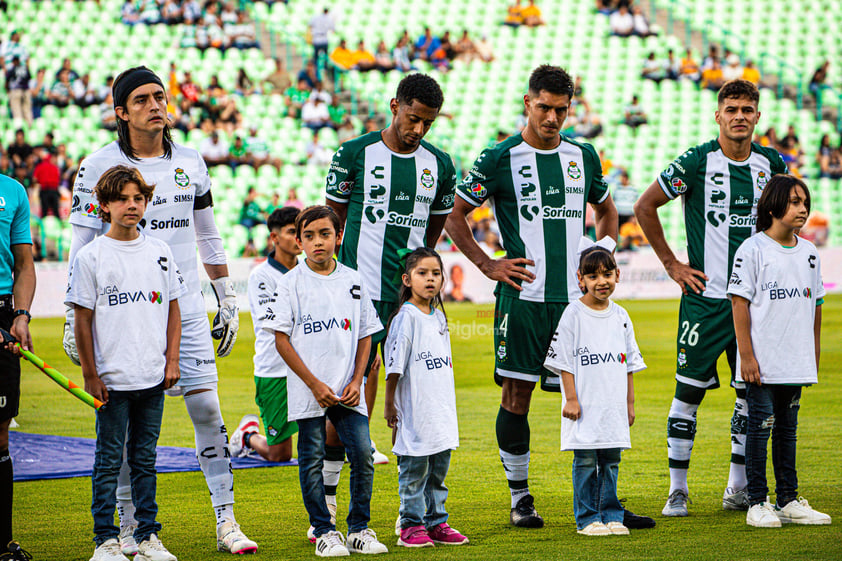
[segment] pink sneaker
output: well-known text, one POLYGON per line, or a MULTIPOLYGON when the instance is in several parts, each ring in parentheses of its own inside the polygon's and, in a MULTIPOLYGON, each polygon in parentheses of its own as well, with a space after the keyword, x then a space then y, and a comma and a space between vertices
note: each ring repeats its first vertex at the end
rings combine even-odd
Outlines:
POLYGON ((459 532, 452 528, 446 523, 442 523, 429 530, 429 537, 437 544, 460 545, 469 543, 469 539, 459 532))
POLYGON ((434 543, 424 526, 415 526, 401 529, 401 534, 397 541, 397 545, 408 547, 433 547, 434 543))

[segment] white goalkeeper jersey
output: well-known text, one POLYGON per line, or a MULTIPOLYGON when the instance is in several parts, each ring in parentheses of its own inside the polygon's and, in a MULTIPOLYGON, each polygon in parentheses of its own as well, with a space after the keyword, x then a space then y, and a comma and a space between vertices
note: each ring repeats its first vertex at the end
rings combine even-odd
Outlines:
POLYGON ((288 368, 276 349, 274 332, 263 329, 267 309, 272 301, 277 285, 289 271, 281 264, 270 256, 266 261, 253 269, 249 275, 248 284, 248 296, 255 334, 254 377, 281 378, 287 377, 288 368))

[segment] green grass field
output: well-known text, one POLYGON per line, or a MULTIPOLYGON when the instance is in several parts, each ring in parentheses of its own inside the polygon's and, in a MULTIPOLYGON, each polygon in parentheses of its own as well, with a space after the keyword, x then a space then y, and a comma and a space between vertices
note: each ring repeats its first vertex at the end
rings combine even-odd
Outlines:
MULTIPOLYGON (((530 488, 547 525, 539 530, 515 529, 508 524, 509 496, 497 450, 494 426, 500 395, 492 379, 491 306, 449 305, 456 379, 461 446, 454 454, 448 479, 450 523, 471 538, 471 545, 418 551, 396 547, 392 530, 398 506, 395 464, 376 466, 371 525, 396 559, 548 559, 717 559, 762 561, 768 559, 842 559, 842 409, 838 397, 842 392, 839 365, 842 361, 842 297, 830 297, 824 307, 823 348, 819 386, 804 391, 800 418, 798 460, 801 493, 816 507, 835 518, 832 526, 764 530, 747 527, 744 513, 721 510, 721 495, 727 482, 733 391, 726 387, 710 392, 699 412, 698 431, 689 479, 692 503, 689 518, 669 519, 659 516, 668 490, 666 451, 666 417, 674 388, 674 342, 678 307, 676 301, 623 302, 635 323, 637 338, 649 368, 636 376, 636 422, 632 430, 632 449, 624 453, 618 488, 631 510, 657 518, 656 529, 633 531, 630 537, 589 538, 575 534, 570 477, 572 454, 559 452, 560 396, 536 392, 531 411, 532 453, 530 488)), ((36 560, 87 560, 93 551, 89 477, 18 483, 15 488, 15 536, 36 560)), ((236 515, 245 532, 259 543, 260 559, 313 559, 314 549, 305 539, 308 522, 301 500, 296 468, 260 468, 235 471, 236 515)), ((163 524, 162 540, 181 561, 224 559, 215 549, 214 519, 204 479, 199 472, 160 475, 158 482, 159 521, 163 524)), ((19 422, 21 431, 94 438, 94 413, 29 365, 24 366, 19 422)), ((256 413, 252 372, 253 331, 249 314, 242 314, 239 340, 231 357, 219 360, 222 412, 230 429, 247 413, 256 413)), ((62 320, 36 320, 32 326, 37 354, 79 383, 82 373, 66 359, 60 343, 62 320)), ((160 445, 193 446, 193 431, 181 398, 167 398, 160 445)), ((382 413, 382 385, 371 427, 374 439, 385 449, 390 438, 382 413)), ((344 469, 339 494, 340 508, 347 506, 348 469, 344 469)))

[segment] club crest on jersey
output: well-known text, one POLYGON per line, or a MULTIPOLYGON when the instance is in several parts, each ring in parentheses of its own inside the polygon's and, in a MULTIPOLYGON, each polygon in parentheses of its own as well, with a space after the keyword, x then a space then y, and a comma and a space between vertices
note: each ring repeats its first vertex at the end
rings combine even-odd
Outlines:
POLYGON ((420 177, 420 183, 423 188, 428 190, 434 188, 435 184, 435 180, 430 169, 424 168, 420 177))
POLYGON ((756 182, 757 182, 757 187, 759 190, 763 190, 767 184, 768 183, 768 179, 765 173, 766 172, 760 171, 758 174, 756 182))
POLYGON ((184 169, 179 167, 174 169, 174 181, 176 185, 180 188, 184 189, 188 187, 190 181, 188 176, 185 172, 184 169))
POLYGON ((486 197, 487 191, 484 185, 480 183, 476 183, 470 186, 471 193, 477 198, 482 199, 486 197))
POLYGON ((683 347, 679 351, 677 359, 679 369, 680 368, 686 368, 687 364, 686 351, 683 347))
POLYGON ((576 180, 580 179, 582 175, 580 169, 576 161, 570 161, 567 170, 567 174, 571 179, 576 180))
POLYGON ((676 177, 671 180, 671 185, 675 192, 680 194, 684 193, 688 189, 686 185, 682 179, 676 177))
POLYGON ((497 349, 497 356, 498 360, 503 361, 506 359, 507 355, 506 343, 505 341, 501 341, 497 349))

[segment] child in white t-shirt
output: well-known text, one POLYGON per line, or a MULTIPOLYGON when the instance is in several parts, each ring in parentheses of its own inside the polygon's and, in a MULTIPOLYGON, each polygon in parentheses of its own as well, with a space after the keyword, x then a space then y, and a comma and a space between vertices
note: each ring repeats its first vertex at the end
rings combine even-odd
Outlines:
POLYGON ((371 344, 371 336, 383 328, 358 272, 337 262, 333 256, 341 235, 339 217, 327 206, 313 206, 303 210, 296 219, 296 237, 307 258, 279 280, 273 300, 265 310, 264 329, 274 331, 277 350, 291 372, 287 377, 288 403, 288 420, 298 422, 298 466, 303 499, 316 539, 316 555, 321 556, 344 556, 352 552, 369 553, 386 553, 387 549, 368 527, 374 470, 371 452, 367 411, 361 387, 371 344), (351 468, 347 543, 332 521, 326 504, 322 467, 325 456, 326 418, 331 420, 346 448, 351 468))
POLYGON ((409 547, 423 547, 439 544, 466 544, 468 539, 447 524, 448 514, 444 507, 449 492, 444 482, 450 463, 451 451, 459 446, 453 367, 449 333, 442 302, 443 266, 440 256, 432 249, 422 248, 400 251, 404 263, 398 309, 390 322, 386 345, 385 365, 387 380, 384 415, 394 434, 393 452, 399 457, 400 535, 398 545, 409 547))
POLYGON ((137 228, 155 187, 146 184, 137 169, 115 165, 101 176, 95 188, 101 219, 110 225, 109 231, 80 250, 74 261, 65 302, 75 307, 75 332, 86 391, 106 403, 96 414, 97 441, 92 479, 92 509, 96 548, 91 561, 127 561, 120 549, 119 530, 114 524, 117 480, 126 446, 137 524, 134 537, 139 546, 136 560, 175 561, 175 557, 166 550, 157 537, 162 526, 156 521, 156 448, 161 426, 165 389, 172 387, 180 377, 178 360, 181 326, 178 298, 187 291, 168 245, 161 241, 141 235, 137 228))
POLYGON ((626 311, 609 299, 619 278, 619 271, 612 253, 617 244, 607 236, 596 244, 584 236, 579 243, 580 264, 577 272, 578 280, 584 294, 580 299, 569 304, 563 313, 547 353, 545 367, 561 376, 563 393, 561 433, 561 450, 574 450, 572 477, 574 492, 574 510, 578 533, 590 536, 615 535, 628 535, 628 528, 623 525, 624 510, 617 496, 617 478, 622 449, 630 448, 630 427, 635 419, 633 374, 646 368, 636 342, 632 323, 626 311))
POLYGON ((782 523, 809 524, 831 524, 831 517, 812 509, 806 500, 798 497, 798 485, 795 465, 797 421, 802 387, 817 383, 817 370, 820 352, 821 307, 825 293, 821 277, 819 254, 812 243, 795 234, 806 222, 810 208, 810 194, 803 181, 788 175, 776 175, 768 182, 758 202, 756 226, 758 233, 744 241, 736 252, 728 289, 731 300, 738 348, 737 379, 746 382, 748 413, 746 444, 746 466, 749 506, 746 523, 756 527, 780 527, 782 523), (767 447, 771 431, 776 484, 776 505, 766 503, 768 490, 766 477, 767 447))

